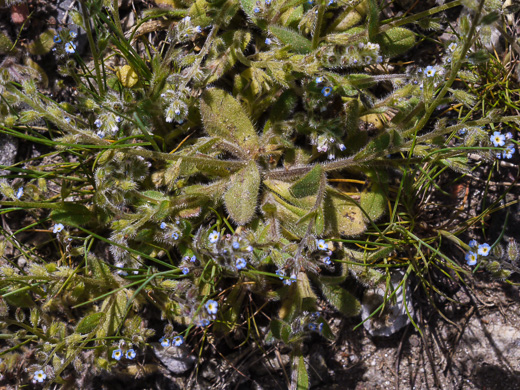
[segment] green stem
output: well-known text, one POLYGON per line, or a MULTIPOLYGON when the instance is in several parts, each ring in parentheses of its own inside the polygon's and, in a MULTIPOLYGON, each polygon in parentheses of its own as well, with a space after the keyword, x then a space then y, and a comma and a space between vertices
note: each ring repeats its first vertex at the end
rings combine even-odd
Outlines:
POLYGON ((460 57, 453 66, 450 72, 449 77, 444 86, 432 103, 428 107, 424 115, 412 129, 403 133, 404 136, 418 133, 426 124, 435 110, 442 100, 455 80, 458 72, 465 60, 465 56, 473 42, 473 38, 475 33, 485 0, 480 0, 479 7, 472 20, 470 30, 461 52, 460 57))
POLYGON ((326 8, 324 4, 323 3, 319 5, 317 17, 312 38, 312 50, 315 50, 318 46, 320 38, 320 34, 322 26, 324 13, 326 8))
POLYGON ((96 76, 98 84, 99 92, 100 95, 103 96, 105 92, 104 89, 104 85, 102 81, 102 77, 101 70, 99 62, 99 54, 94 40, 90 23, 90 18, 89 14, 88 9, 85 3, 85 0, 81 0, 80 3, 84 21, 84 25, 86 30, 87 36, 92 53, 94 64, 96 71, 96 76))

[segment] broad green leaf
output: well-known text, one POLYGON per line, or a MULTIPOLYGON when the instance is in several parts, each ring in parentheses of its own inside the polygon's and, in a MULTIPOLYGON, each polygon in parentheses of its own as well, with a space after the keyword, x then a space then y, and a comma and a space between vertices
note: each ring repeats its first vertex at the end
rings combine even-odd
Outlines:
POLYGON ((30 42, 27 46, 29 53, 33 55, 43 55, 47 54, 51 50, 54 45, 54 41, 53 39, 56 33, 54 29, 48 29, 39 35, 34 41, 30 42))
POLYGON ((330 190, 325 200, 324 206, 326 229, 334 234, 348 237, 358 235, 364 232, 366 228, 362 212, 359 207, 346 197, 333 193, 330 190))
POLYGON ((359 301, 351 294, 343 288, 336 285, 329 285, 321 284, 321 288, 324 295, 328 301, 330 303, 340 312, 344 315, 348 317, 355 316, 359 314, 361 309, 361 305, 359 301))
POLYGON ((286 45, 290 45, 293 50, 298 53, 303 54, 307 54, 311 52, 312 46, 311 41, 301 35, 296 31, 291 29, 279 26, 270 26, 269 30, 272 35, 279 39, 282 43, 286 45))
POLYGON ((400 27, 396 27, 387 31, 376 36, 375 43, 378 43, 380 46, 382 55, 389 57, 393 57, 403 53, 411 49, 415 44, 415 34, 411 31, 407 29, 400 27))
POLYGON ((4 55, 8 53, 11 49, 14 49, 13 44, 11 40, 8 35, 3 32, 0 32, 0 55, 4 55))
POLYGON ((293 196, 297 198, 305 197, 317 194, 319 189, 322 182, 323 173, 323 169, 321 165, 317 164, 305 175, 291 186, 290 191, 293 196))
POLYGON ((261 179, 257 165, 254 161, 250 161, 246 166, 231 177, 231 184, 224 195, 224 201, 228 212, 231 218, 239 225, 243 225, 250 221, 256 213, 256 209, 261 179))
POLYGON ((366 214, 364 214, 365 220, 375 221, 381 217, 385 212, 386 201, 386 197, 381 188, 378 184, 374 184, 369 190, 365 191, 361 194, 361 198, 359 204, 366 214))
POLYGON ((292 366, 291 381, 291 385, 290 390, 309 390, 309 379, 303 356, 300 352, 299 354, 294 354, 293 359, 292 366))
POLYGON ((105 316, 105 313, 101 312, 97 312, 99 313, 95 313, 88 315, 81 320, 78 324, 76 328, 76 332, 81 334, 85 334, 90 332, 94 330, 105 316))
POLYGON ((79 204, 73 203, 61 203, 59 209, 54 209, 50 214, 51 219, 56 222, 74 226, 79 226, 87 224, 92 219, 92 214, 90 210, 84 206, 79 204))
POLYGON ((259 146, 259 139, 251 122, 238 101, 226 92, 219 89, 213 88, 207 90, 203 95, 200 105, 200 109, 205 128, 209 135, 222 138, 246 150, 250 158, 254 158, 257 155, 259 146))

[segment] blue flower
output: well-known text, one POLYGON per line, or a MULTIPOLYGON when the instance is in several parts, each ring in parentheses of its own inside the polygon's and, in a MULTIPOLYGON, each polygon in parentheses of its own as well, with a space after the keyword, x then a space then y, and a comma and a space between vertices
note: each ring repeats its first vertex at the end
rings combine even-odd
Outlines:
POLYGON ((506 146, 506 150, 503 153, 503 157, 507 159, 511 159, 512 158, 515 151, 515 149, 514 145, 510 145, 512 144, 506 146))
POLYGON ((190 271, 188 267, 182 267, 181 270, 184 275, 187 275, 189 272, 190 271))
POLYGON ((425 70, 425 75, 428 77, 434 77, 435 73, 436 73, 436 69, 432 66, 427 66, 425 70))
POLYGON ((34 373, 34 381, 37 382, 41 383, 45 380, 47 376, 44 372, 43 370, 39 370, 34 373))
POLYGON ((323 257, 323 261, 326 265, 330 265, 332 263, 330 257, 328 256, 324 258, 323 257))
POLYGON ((457 46, 458 45, 454 42, 452 42, 448 47, 448 49, 452 52, 454 52, 456 50, 457 46))
POLYGON ((205 318, 201 320, 200 319, 199 326, 204 327, 208 326, 210 323, 211 322, 207 319, 205 318))
POLYGON ((331 94, 332 90, 332 88, 328 86, 324 87, 321 91, 321 92, 325 97, 327 97, 331 94))
POLYGON ((272 40, 270 38, 266 38, 265 40, 265 44, 267 45, 271 45, 272 44, 272 40))
POLYGON ((260 8, 259 7, 255 7, 253 10, 254 13, 259 13, 260 12, 260 8))
POLYGON ((490 244, 485 243, 478 246, 478 254, 482 256, 488 256, 491 248, 489 245, 490 244))
POLYGON ((285 272, 281 270, 277 270, 275 273, 277 274, 275 275, 278 275, 280 280, 283 280, 285 275, 285 272))
POLYGON ((315 323, 309 323, 308 325, 308 329, 311 331, 316 331, 317 327, 315 323))
POLYGON ((247 266, 247 262, 246 261, 244 258, 238 258, 236 261, 236 268, 239 270, 243 269, 247 266))
POLYGON ((323 239, 318 239, 320 240, 316 240, 316 245, 319 251, 320 250, 324 250, 324 251, 328 250, 328 247, 326 243, 323 239))
POLYGON ((136 351, 135 353, 134 349, 129 349, 126 353, 126 358, 132 360, 130 359, 134 359, 136 355, 136 351))
POLYGON ((174 240, 177 240, 179 238, 179 234, 177 232, 173 232, 171 236, 174 240))
POLYGON ((94 121, 94 125, 98 128, 100 128, 102 126, 102 122, 99 118, 94 121))
POLYGON ((19 187, 17 191, 15 196, 18 200, 19 199, 23 196, 24 192, 24 191, 23 187, 19 187))
POLYGON ((183 336, 182 335, 178 335, 173 338, 172 343, 173 345, 178 346, 182 345, 184 342, 183 336))
POLYGON ((170 346, 170 340, 167 338, 163 337, 158 341, 160 342, 162 347, 166 347, 165 348, 170 346))
POLYGON ((250 253, 253 252, 254 249, 253 248, 250 244, 249 246, 247 246, 245 250, 250 253))
POLYGON ((62 41, 60 36, 59 35, 55 35, 53 38, 54 43, 61 43, 62 41))
POLYGON ((75 53, 76 49, 76 45, 72 42, 67 42, 65 45, 65 51, 70 54, 71 54, 75 53))
POLYGON ((121 349, 117 349, 115 350, 114 350, 112 354, 112 358, 119 361, 121 359, 122 355, 122 351, 121 349))
POLYGON ((160 228, 162 229, 166 229, 167 225, 165 222, 163 222, 160 224, 160 228))
POLYGON ((296 276, 295 274, 291 274, 290 278, 289 279, 285 279, 283 283, 288 286, 292 285, 291 284, 296 282, 296 276))
POLYGON ((64 228, 64 225, 60 223, 56 224, 55 224, 53 229, 53 233, 57 233, 61 232, 64 228))
POLYGON ((511 139, 513 138, 513 134, 511 132, 507 132, 505 135, 506 139, 511 139))
POLYGON ((216 314, 218 310, 218 302, 217 302, 213 300, 208 300, 205 305, 205 307, 209 314, 216 314))
POLYGON ((195 255, 194 255, 190 258, 190 262, 194 263, 197 259, 195 255))
POLYGON ((219 234, 218 232, 214 230, 209 236, 208 238, 209 238, 210 243, 215 243, 217 242, 219 238, 219 234))
POLYGON ((500 133, 501 132, 495 131, 491 137, 490 136, 490 140, 494 145, 495 147, 499 147, 504 146, 505 142, 505 136, 500 133))
POLYGON ((468 265, 472 266, 476 264, 477 260, 477 254, 471 251, 466 254, 465 259, 468 265))
POLYGON ((320 76, 321 77, 317 77, 315 80, 315 83, 318 84, 322 83, 324 80, 324 78, 320 76))
POLYGON ((70 31, 69 34, 69 36, 73 39, 77 37, 77 33, 74 31, 70 31))
POLYGON ((469 246, 472 248, 476 248, 478 245, 477 241, 476 240, 472 240, 469 242, 469 246))
POLYGON ((323 330, 324 324, 322 323, 321 322, 318 326, 318 332, 320 332, 320 334, 323 330))
POLYGON ((234 250, 239 249, 240 245, 239 243, 235 241, 235 242, 232 243, 232 246, 234 250))
POLYGON ((272 0, 265 0, 265 4, 268 6, 271 5, 272 0))

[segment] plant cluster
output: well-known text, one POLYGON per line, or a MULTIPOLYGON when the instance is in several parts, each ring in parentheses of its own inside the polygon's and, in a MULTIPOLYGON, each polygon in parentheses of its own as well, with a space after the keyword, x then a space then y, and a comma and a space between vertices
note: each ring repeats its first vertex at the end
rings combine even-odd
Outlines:
MULTIPOLYGON (((359 315, 360 301, 346 288, 353 279, 367 287, 388 283, 393 266, 406 270, 402 285, 415 273, 422 284, 430 266, 467 273, 457 262, 439 252, 442 235, 456 242, 460 229, 424 238, 416 230, 411 195, 425 189, 413 182, 421 169, 429 184, 438 169, 468 172, 470 150, 491 161, 497 153, 508 159, 514 154, 516 141, 496 131, 490 138, 487 127, 519 121, 494 110, 481 117, 475 112, 477 97, 464 86, 477 83, 478 64, 487 62, 478 46, 487 28, 502 17, 500 1, 455 0, 417 14, 382 21, 382 3, 375 0, 312 1, 300 0, 171 0, 170 7, 145 9, 132 29, 123 32, 117 1, 88 0, 71 12, 80 32, 89 42, 91 62, 78 53, 74 31, 48 29, 32 45, 35 55, 54 54, 62 76, 74 81, 78 92, 73 102, 57 101, 40 91, 44 71, 28 64, 18 69, 4 62, 0 72, 0 132, 51 148, 52 171, 28 161, 21 167, 14 166, 1 184, 3 213, 51 211, 32 215, 33 222, 5 236, 10 246, 28 261, 25 268, 5 256, 0 268, 0 319, 10 347, 2 352, 2 372, 9 377, 24 358, 33 381, 66 384, 65 371, 108 370, 136 357, 154 341, 156 348, 202 343, 207 332, 220 336, 247 328, 247 339, 256 342, 264 338, 256 326, 263 308, 278 301, 267 339, 285 341, 292 349, 292 388, 306 388, 310 382, 302 345, 314 332, 328 338, 335 337, 318 305, 321 299, 346 316, 359 315), (421 67, 397 65, 391 61, 416 46, 417 29, 441 29, 435 18, 448 9, 463 6, 470 10, 461 19, 439 63, 421 67), (16 239, 17 234, 35 229, 45 230, 54 253, 48 256, 16 239), (165 327, 159 334, 144 316, 145 308, 154 308, 165 327), (459 117, 449 121, 437 111, 448 104, 459 107, 459 117)), ((468 264, 476 264, 475 245, 470 245, 468 264)))

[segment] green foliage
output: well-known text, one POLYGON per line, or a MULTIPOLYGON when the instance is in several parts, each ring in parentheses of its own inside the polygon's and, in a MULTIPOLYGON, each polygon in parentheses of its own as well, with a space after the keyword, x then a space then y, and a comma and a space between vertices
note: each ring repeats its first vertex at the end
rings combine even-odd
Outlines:
MULTIPOLYGON (((59 72, 73 81, 76 94, 64 103, 40 92, 48 77, 36 61, 13 65, 4 60, 0 73, 0 132, 28 143, 42 144, 49 153, 10 167, 0 185, 4 213, 23 213, 31 223, 2 232, 18 257, 29 263, 25 269, 10 257, 0 268, 0 317, 9 327, 3 335, 10 348, 4 360, 11 363, 26 343, 39 353, 28 372, 35 373, 36 362, 48 368, 48 380, 71 387, 67 378, 92 370, 111 370, 119 364, 112 351, 143 350, 158 339, 154 330, 145 327, 151 313, 159 313, 166 339, 181 334, 202 353, 209 350, 205 342, 256 342, 263 337, 255 319, 259 313, 270 319, 270 336, 291 347, 290 389, 309 388, 309 374, 303 346, 314 333, 333 341, 335 336, 317 307, 323 303, 344 316, 356 317, 362 308, 352 284, 373 288, 387 280, 394 267, 413 271, 426 291, 436 291, 427 272, 463 275, 463 268, 443 251, 442 236, 463 247, 456 235, 475 222, 457 225, 444 234, 425 215, 422 202, 437 191, 447 195, 437 182, 444 171, 454 175, 471 172, 469 150, 488 162, 497 151, 508 152, 490 142, 487 125, 518 124, 520 119, 487 109, 484 96, 495 85, 480 86, 482 66, 493 66, 488 53, 479 49, 477 25, 481 32, 500 16, 493 2, 469 2, 473 17, 462 16, 456 36, 461 38, 448 47, 442 61, 419 71, 398 56, 413 49, 419 41, 431 38, 419 29, 435 30, 451 3, 421 13, 387 20, 382 14, 381 2, 373 0, 309 4, 305 1, 198 0, 168 2, 169 8, 146 10, 129 32, 120 22, 117 2, 84 1, 74 16, 88 37, 90 63, 56 49, 59 72), (46 236, 34 247, 18 241, 25 229, 46 236), (446 104, 459 115, 442 119, 446 104)), ((499 247, 480 264, 497 278, 506 279, 516 270, 520 252, 515 241, 505 251, 499 247)), ((0 53, 44 55, 54 47, 56 31, 47 30, 24 49, 0 33, 0 53)), ((58 37, 70 39, 69 31, 61 30, 58 37)), ((516 104, 509 96, 504 108, 516 104)))

